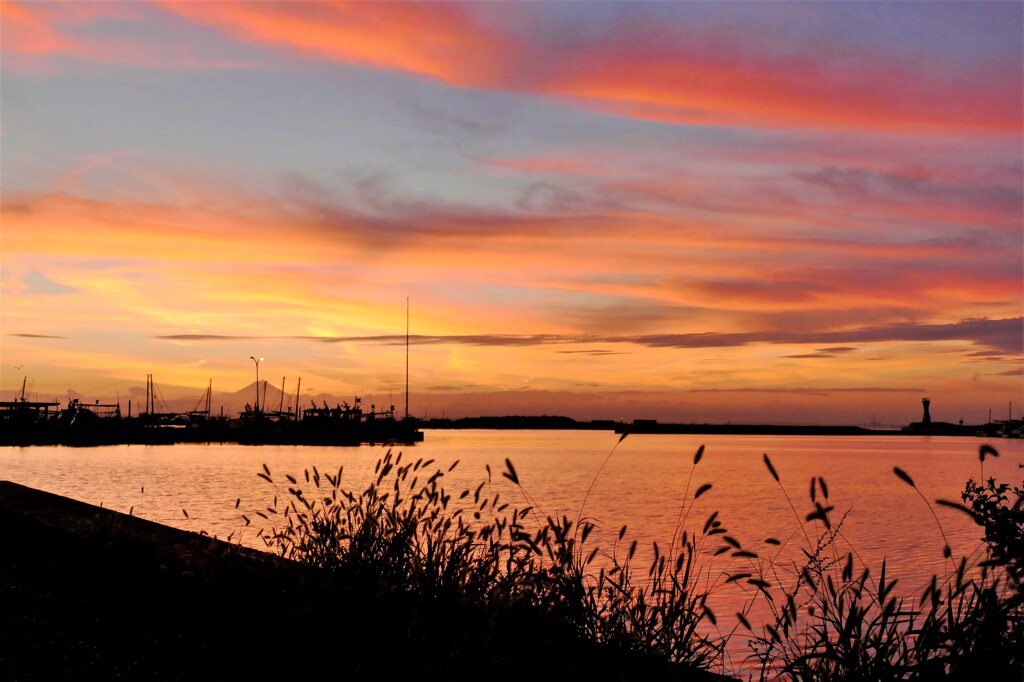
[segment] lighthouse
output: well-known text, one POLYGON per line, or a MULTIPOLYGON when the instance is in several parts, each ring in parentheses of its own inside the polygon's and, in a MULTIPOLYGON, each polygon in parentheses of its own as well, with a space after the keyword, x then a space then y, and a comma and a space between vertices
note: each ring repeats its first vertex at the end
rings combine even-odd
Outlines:
POLYGON ((930 399, 926 397, 922 399, 923 413, 922 424, 927 425, 931 424, 930 407, 930 399))

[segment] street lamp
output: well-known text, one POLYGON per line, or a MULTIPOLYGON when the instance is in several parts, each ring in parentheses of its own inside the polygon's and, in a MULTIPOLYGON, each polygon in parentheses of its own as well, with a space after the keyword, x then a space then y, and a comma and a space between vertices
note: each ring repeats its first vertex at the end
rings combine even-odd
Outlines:
POLYGON ((255 412, 258 413, 259 411, 259 363, 265 359, 262 357, 257 358, 253 356, 250 356, 250 359, 254 361, 256 368, 256 389, 255 412))

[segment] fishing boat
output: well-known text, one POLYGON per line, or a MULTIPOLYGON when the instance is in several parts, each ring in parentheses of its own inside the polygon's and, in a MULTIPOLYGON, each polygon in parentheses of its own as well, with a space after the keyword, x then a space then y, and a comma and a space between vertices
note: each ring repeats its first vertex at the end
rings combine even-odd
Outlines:
POLYGON ((368 411, 363 410, 361 397, 355 397, 352 404, 345 402, 332 408, 324 402, 322 407, 314 405, 303 410, 301 418, 290 430, 293 437, 302 444, 344 445, 365 443, 370 444, 411 444, 423 441, 423 434, 418 427, 418 420, 409 417, 397 419, 394 404, 389 409, 378 411, 372 403, 368 411))
POLYGON ((26 384, 24 380, 20 396, 12 401, 0 401, 0 445, 28 445, 40 440, 53 441, 59 426, 60 410, 58 401, 28 401, 25 395, 26 384))

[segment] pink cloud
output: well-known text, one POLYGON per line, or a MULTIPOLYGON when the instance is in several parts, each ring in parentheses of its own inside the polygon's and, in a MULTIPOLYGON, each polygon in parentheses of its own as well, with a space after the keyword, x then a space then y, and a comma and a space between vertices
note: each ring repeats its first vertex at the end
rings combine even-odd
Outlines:
POLYGON ((740 29, 720 30, 696 36, 671 25, 636 22, 619 27, 612 40, 577 42, 565 48, 541 47, 519 34, 483 22, 467 5, 398 3, 299 4, 241 3, 206 4, 166 3, 164 8, 238 38, 329 60, 400 71, 440 80, 456 86, 540 93, 567 98, 581 105, 626 116, 674 123, 816 128, 917 133, 951 129, 1007 133, 1020 131, 1023 104, 1019 80, 1011 73, 994 73, 988 68, 949 79, 924 64, 845 46, 837 50, 820 47, 815 54, 767 56, 740 48, 751 40, 740 29))
POLYGON ((250 64, 196 53, 195 46, 170 48, 121 37, 102 42, 75 36, 75 26, 107 19, 157 22, 153 7, 242 41, 319 59, 407 73, 461 87, 543 94, 565 99, 583 107, 634 118, 675 123, 902 133, 1019 134, 1024 113, 1019 60, 1006 69, 990 62, 964 65, 951 75, 922 59, 883 53, 850 44, 833 46, 811 43, 790 51, 745 27, 692 27, 638 20, 621 24, 606 36, 562 42, 536 40, 541 19, 517 7, 499 22, 478 6, 443 3, 228 3, 157 2, 150 6, 124 3, 48 3, 41 5, 4 2, 4 52, 9 59, 67 54, 109 63, 200 68, 248 68, 250 64))

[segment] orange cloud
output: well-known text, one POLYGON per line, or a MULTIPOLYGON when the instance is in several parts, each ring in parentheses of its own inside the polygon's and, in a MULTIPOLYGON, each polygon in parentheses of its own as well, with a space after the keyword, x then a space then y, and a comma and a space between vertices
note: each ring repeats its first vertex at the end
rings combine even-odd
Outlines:
MULTIPOLYGON (((561 333, 747 331, 751 329, 845 327, 910 319, 955 320, 979 315, 978 301, 1007 301, 986 308, 1010 314, 1019 302, 1019 266, 1011 257, 995 263, 984 246, 965 240, 896 244, 867 240, 808 239, 788 231, 749 229, 735 222, 713 223, 639 211, 582 217, 509 214, 455 206, 418 204, 416 217, 368 217, 342 209, 255 201, 245 195, 210 204, 199 197, 178 207, 127 201, 106 202, 56 194, 3 206, 4 290, 11 294, 5 313, 46 314, 59 321, 66 302, 28 299, 21 279, 33 268, 77 289, 75 311, 83 320, 141 316, 171 334, 198 328, 198 333, 259 334, 269 318, 296 333, 318 335, 381 329, 380 308, 413 292, 424 310, 420 333, 561 333), (90 266, 90 262, 123 261, 116 269, 90 266)), ((24 330, 32 333, 59 332, 50 326, 24 330)), ((393 329, 401 320, 382 325, 393 329)))
POLYGON ((163 41, 119 32, 101 38, 80 29, 106 21, 129 22, 139 25, 148 20, 147 5, 142 2, 20 2, 14 0, 4 0, 0 5, 0 16, 3 20, 3 35, 2 50, 5 68, 21 70, 31 73, 48 72, 58 68, 59 63, 49 58, 66 56, 96 63, 139 68, 245 69, 254 68, 253 64, 204 55, 203 45, 189 44, 171 33, 163 41), (192 54, 194 48, 199 54, 192 54))
POLYGON ((3 52, 9 53, 33 55, 54 53, 69 52, 75 48, 75 43, 58 32, 44 7, 6 1, 0 3, 0 19, 3 23, 3 52))
POLYGON ((162 7, 199 23, 216 27, 237 37, 263 44, 292 49, 303 54, 349 63, 409 72, 442 80, 453 84, 483 86, 493 82, 505 49, 499 36, 484 31, 462 6, 446 3, 212 3, 165 2, 162 7))
MULTIPOLYGON (((408 73, 456 86, 542 94, 564 98, 582 106, 623 116, 671 123, 811 128, 921 134, 948 130, 1019 134, 1024 115, 1019 62, 1008 72, 993 71, 992 64, 967 67, 954 76, 939 72, 936 66, 905 57, 872 53, 863 47, 844 45, 834 51, 815 46, 809 54, 778 56, 744 50, 751 41, 750 28, 715 29, 702 34, 676 26, 635 21, 619 26, 613 36, 561 46, 531 40, 539 20, 518 8, 507 9, 498 22, 470 4, 345 2, 341 3, 231 3, 157 2, 155 6, 191 21, 217 29, 237 39, 327 60, 408 73)), ((5 24, 3 50, 9 55, 74 54, 107 61, 130 54, 135 64, 174 59, 176 66, 240 66, 235 63, 191 58, 188 54, 147 54, 146 46, 123 39, 106 42, 71 38, 68 27, 104 16, 135 15, 120 2, 34 6, 7 1, 1 5, 5 24)))
POLYGON ((707 45, 691 49, 646 49, 642 47, 616 52, 598 50, 576 55, 576 65, 570 76, 542 88, 548 93, 582 98, 596 107, 624 115, 676 123, 735 124, 871 130, 890 132, 924 132, 962 127, 1019 133, 1021 121, 1021 96, 1013 88, 979 87, 966 102, 963 91, 942 83, 921 68, 910 65, 887 64, 863 54, 856 70, 837 68, 824 53, 819 64, 803 60, 759 60, 728 46, 707 45))

